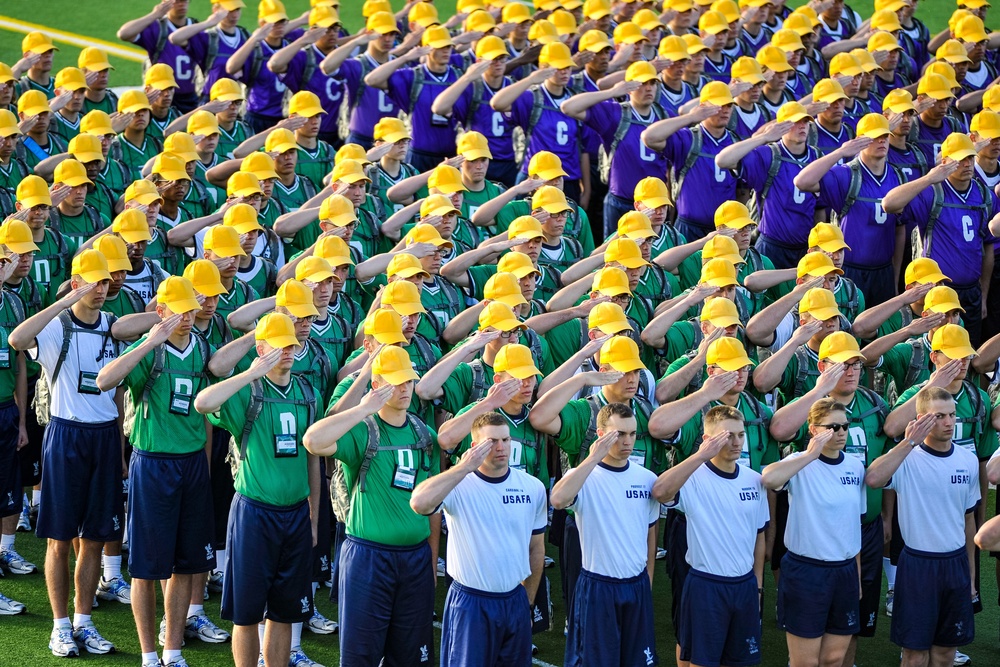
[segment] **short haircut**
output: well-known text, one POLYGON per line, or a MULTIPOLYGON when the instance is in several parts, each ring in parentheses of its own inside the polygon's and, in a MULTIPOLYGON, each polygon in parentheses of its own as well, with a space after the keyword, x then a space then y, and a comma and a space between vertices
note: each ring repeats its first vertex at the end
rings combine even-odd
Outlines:
POLYGON ((743 414, 736 408, 724 405, 720 405, 712 408, 705 414, 704 421, 704 427, 706 431, 724 421, 733 420, 743 422, 744 420, 743 414))
POLYGON ((945 389, 941 387, 925 387, 916 394, 916 410, 918 414, 927 414, 931 403, 938 400, 945 401, 954 402, 953 396, 945 389))
POLYGON ((601 408, 598 413, 596 420, 596 428, 602 431, 605 431, 608 423, 613 416, 620 417, 626 419, 635 417, 634 412, 628 404, 617 402, 615 403, 609 403, 601 408))
POLYGON ((827 397, 819 400, 814 403, 810 409, 808 416, 808 423, 814 425, 822 423, 831 412, 843 412, 846 414, 847 410, 846 406, 832 398, 827 397))
POLYGON ((471 429, 472 434, 474 435, 486 427, 495 426, 503 426, 507 425, 507 421, 502 415, 495 411, 492 411, 479 415, 473 422, 471 429))

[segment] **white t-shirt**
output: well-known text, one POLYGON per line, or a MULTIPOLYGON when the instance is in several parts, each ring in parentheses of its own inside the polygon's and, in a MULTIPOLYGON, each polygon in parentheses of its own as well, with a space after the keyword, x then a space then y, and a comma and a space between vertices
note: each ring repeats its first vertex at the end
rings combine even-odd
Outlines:
POLYGON ((143 263, 143 267, 137 274, 126 273, 124 284, 137 292, 144 302, 148 304, 156 295, 153 285, 153 271, 158 272, 157 281, 157 285, 167 279, 168 275, 159 265, 152 261, 143 263))
POLYGON ((953 444, 950 453, 937 452, 921 444, 908 454, 886 487, 897 492, 897 510, 902 537, 906 545, 916 550, 934 553, 947 553, 966 547, 965 521, 967 513, 973 510, 981 499, 979 480, 979 462, 976 456, 967 450, 953 444))
POLYGON ((660 505, 652 496, 651 491, 657 475, 642 467, 628 462, 624 468, 613 468, 601 463, 590 473, 572 504, 580 534, 583 568, 589 572, 613 578, 624 579, 634 577, 646 569, 648 554, 647 540, 649 527, 659 521, 660 505))
POLYGON ((547 497, 543 484, 531 475, 511 467, 503 478, 489 478, 476 471, 468 475, 450 492, 442 503, 448 527, 447 558, 447 572, 460 584, 480 591, 503 593, 513 590, 530 575, 529 546, 533 535, 543 533, 547 525, 547 497))
POLYGON ((72 324, 70 346, 55 383, 51 381, 64 340, 63 327, 59 317, 53 318, 37 336, 35 342, 36 346, 27 351, 28 356, 39 363, 43 368, 50 386, 50 414, 61 419, 89 423, 103 423, 116 419, 118 412, 114 399, 114 391, 102 392, 96 386, 96 376, 104 366, 118 357, 119 345, 111 336, 109 314, 101 312, 99 321, 90 326, 79 321, 70 313, 72 324))
MULTIPOLYGON (((196 259, 201 259, 204 255, 204 239, 210 226, 195 233, 194 239, 194 247, 184 249, 187 255, 196 259)), ((263 232, 258 235, 257 241, 251 253, 254 257, 262 257, 267 249, 267 238, 263 232)), ((278 256, 271 261, 279 269, 285 265, 284 244, 279 244, 278 249, 278 256)), ((239 277, 245 280, 241 274, 239 277)))
POLYGON ((757 535, 766 528, 769 518, 768 505, 760 474, 749 468, 737 465, 733 473, 724 473, 709 462, 699 467, 684 484, 679 494, 670 505, 675 506, 687 515, 688 550, 685 558, 694 570, 719 576, 732 577, 742 576, 752 571, 757 535))
MULTIPOLYGON (((789 512, 784 541, 789 551, 805 557, 823 561, 841 561, 854 558, 861 550, 861 518, 867 510, 864 464, 854 456, 846 456, 841 452, 838 459, 821 458, 808 464, 791 478, 786 485, 789 495, 789 512)), ((802 457, 804 452, 791 454, 788 459, 802 457)))

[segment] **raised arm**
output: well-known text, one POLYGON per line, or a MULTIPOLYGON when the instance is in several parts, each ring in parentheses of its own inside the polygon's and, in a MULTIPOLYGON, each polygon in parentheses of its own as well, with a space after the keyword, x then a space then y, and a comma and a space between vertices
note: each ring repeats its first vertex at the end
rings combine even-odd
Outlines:
POLYGON ((729 440, 731 435, 727 430, 713 436, 705 438, 695 452, 683 461, 660 475, 654 483, 652 493, 656 500, 663 503, 672 501, 680 491, 683 485, 698 468, 716 455, 729 440))
POLYGON ((467 273, 468 269, 474 266, 493 263, 495 259, 500 253, 509 248, 514 241, 519 244, 521 240, 516 239, 507 242, 482 246, 462 253, 442 266, 440 270, 440 275, 457 285, 466 289, 470 288, 471 284, 467 273))
POLYGON ((97 283, 87 283, 71 291, 51 305, 26 320, 10 332, 8 340, 11 346, 18 351, 26 351, 35 347, 38 334, 56 317, 64 310, 69 308, 94 289, 97 283))
POLYGON ((587 110, 600 103, 609 100, 626 96, 633 91, 638 89, 642 84, 637 81, 628 81, 624 80, 609 88, 596 91, 575 94, 561 104, 560 109, 564 114, 580 121, 585 121, 587 116, 587 110))
POLYGON ((486 459, 495 443, 494 439, 485 439, 464 453, 459 462, 446 471, 428 478, 421 483, 413 490, 409 504, 412 510, 418 514, 428 516, 436 513, 448 495, 466 476, 479 468, 486 459))
POLYGON ((315 456, 333 456, 337 450, 337 441, 366 418, 377 413, 391 397, 395 387, 387 383, 383 386, 369 392, 356 407, 319 420, 309 427, 303 437, 303 444, 309 452, 315 456))
POLYGON ((174 0, 163 0, 153 7, 151 12, 143 16, 125 23, 118 29, 117 36, 119 40, 130 43, 134 41, 144 29, 158 20, 165 17, 174 4, 174 0))
POLYGON ((781 123, 773 122, 761 132, 749 138, 734 144, 722 150, 715 158, 715 165, 722 170, 729 170, 736 169, 744 157, 758 147, 777 141, 790 130, 793 124, 788 120, 781 123))
POLYGON ((863 136, 845 142, 841 147, 810 163, 794 179, 794 185, 799 191, 816 193, 820 190, 819 185, 822 178, 830 169, 842 160, 847 161, 855 156, 872 142, 870 138, 863 136))
POLYGON ((544 378, 538 386, 537 396, 541 397, 551 389, 561 384, 575 375, 585 361, 598 353, 603 345, 612 336, 608 335, 603 335, 591 340, 562 364, 544 378))
POLYGON ((226 377, 248 353, 255 344, 255 332, 249 332, 239 337, 216 351, 209 362, 208 368, 211 373, 217 377, 226 377))
POLYGON ((815 402, 829 395, 845 372, 844 365, 840 363, 833 365, 820 374, 813 389, 807 392, 801 397, 785 405, 775 412, 771 420, 769 431, 772 437, 779 442, 789 442, 795 437, 802 425, 806 423, 810 409, 815 402))
POLYGON ((276 301, 276 297, 267 297, 258 299, 247 303, 228 315, 227 320, 228 325, 235 331, 246 332, 253 330, 258 319, 275 308, 276 301))
POLYGON ((860 313, 852 324, 852 334, 863 340, 872 340, 877 334, 879 327, 895 313, 913 303, 922 303, 924 297, 935 285, 922 283, 891 298, 880 304, 868 307, 860 313))
POLYGON ((924 442, 934 425, 936 418, 934 414, 926 414, 917 419, 906 422, 904 440, 884 454, 873 461, 866 470, 865 481, 870 488, 883 488, 888 484, 896 471, 913 449, 924 442))
POLYGON ((299 116, 295 116, 283 119, 271 127, 251 136, 235 148, 233 152, 234 158, 240 160, 264 147, 268 136, 274 131, 278 129, 287 129, 293 132, 304 125, 309 119, 299 116))
POLYGON ((591 371, 578 374, 572 377, 547 391, 545 395, 541 396, 529 412, 529 419, 532 427, 537 431, 551 435, 558 435, 562 428, 560 413, 570 400, 584 388, 588 386, 604 386, 615 383, 624 375, 620 372, 616 371, 603 372, 599 371, 591 371))
POLYGON ((800 471, 809 464, 819 459, 824 447, 831 439, 834 431, 827 429, 813 436, 809 441, 806 451, 799 455, 769 464, 762 471, 762 483, 768 490, 779 491, 800 471))
POLYGON ((564 509, 572 505, 590 474, 609 453, 612 445, 616 442, 619 434, 615 431, 610 431, 597 439, 590 447, 588 456, 581 461, 579 465, 565 473, 560 481, 555 484, 550 493, 550 504, 556 509, 564 509))
POLYGON ((547 303, 547 309, 552 312, 574 307, 581 298, 587 295, 593 284, 593 276, 589 275, 585 275, 577 280, 573 283, 564 287, 554 294, 547 303))
POLYGON ((866 359, 865 366, 872 367, 878 366, 880 359, 884 355, 896 345, 929 332, 931 329, 942 325, 946 316, 942 313, 933 313, 925 317, 920 317, 913 320, 909 325, 889 334, 876 338, 861 350, 866 359))
POLYGON ((355 275, 358 282, 366 283, 375 277, 385 272, 392 259, 399 254, 409 254, 419 259, 435 252, 437 248, 434 244, 427 242, 420 242, 384 253, 377 255, 356 265, 355 270, 355 275))
POLYGON ((167 241, 169 245, 177 247, 195 247, 194 239, 197 233, 208 227, 222 222, 225 212, 230 206, 228 202, 216 211, 208 215, 193 219, 178 225, 167 232, 167 241))
POLYGON ((505 205, 519 197, 526 196, 546 183, 542 179, 530 177, 508 189, 496 197, 486 202, 478 208, 471 218, 473 224, 480 227, 487 227, 495 223, 495 219, 505 205))
POLYGON ((207 30, 220 24, 227 16, 229 12, 221 5, 215 5, 214 10, 210 16, 203 21, 179 28, 169 35, 169 40, 171 44, 182 48, 186 47, 190 40, 197 35, 207 30))
POLYGON ((255 380, 263 378, 279 361, 283 351, 281 348, 275 348, 265 355, 254 360, 248 370, 215 384, 210 385, 199 392, 195 398, 194 407, 201 414, 211 414, 219 411, 225 402, 231 398, 243 388, 249 385, 255 380))
POLYGON ((495 111, 504 112, 510 111, 513 105, 520 95, 527 91, 534 85, 540 85, 553 74, 554 70, 548 66, 539 68, 523 79, 503 88, 492 97, 490 104, 495 111))
POLYGON ((254 52, 258 44, 265 40, 272 30, 273 24, 269 23, 263 25, 252 32, 249 38, 226 62, 226 71, 228 75, 233 76, 241 73, 244 65, 254 52))
POLYGON ((363 50, 367 45, 376 35, 374 32, 362 29, 359 33, 346 42, 329 53, 321 62, 319 66, 323 73, 329 76, 335 74, 343 63, 347 60, 356 48, 363 50))
POLYGON ((667 140, 679 130, 699 123, 718 114, 721 108, 713 104, 698 104, 689 112, 679 116, 658 121, 652 124, 642 132, 640 139, 645 146, 654 151, 661 151, 665 148, 667 140))
POLYGON ((431 109, 432 113, 447 117, 451 116, 454 105, 465 90, 483 75, 491 65, 491 61, 481 61, 475 63, 456 81, 439 94, 432 104, 431 109))
POLYGON ((520 391, 520 385, 521 381, 515 378, 510 378, 499 384, 492 384, 489 388, 485 397, 477 402, 468 410, 451 418, 440 426, 438 433, 438 442, 441 449, 449 454, 454 452, 461 444, 465 437, 471 433, 472 424, 479 415, 498 410, 520 391))
POLYGON ((794 289, 752 317, 748 323, 746 329, 747 339, 752 343, 764 347, 769 347, 775 342, 775 331, 784 318, 802 298, 808 290, 822 285, 824 278, 818 277, 796 285, 794 289))
POLYGON ((166 341, 180 323, 182 316, 177 313, 158 323, 153 327, 145 341, 127 353, 120 356, 103 367, 98 374, 96 381, 98 388, 103 392, 110 391, 119 385, 137 365, 141 362, 144 357, 166 341))
POLYGON ((771 288, 786 282, 796 280, 797 271, 795 267, 787 269, 773 269, 771 270, 763 269, 750 274, 744 280, 743 286, 748 290, 754 293, 761 293, 771 288))
POLYGON ((472 358, 490 342, 499 337, 499 331, 495 330, 479 331, 466 342, 438 361, 420 380, 413 391, 421 399, 427 401, 434 401, 444 396, 443 385, 460 364, 472 358))
POLYGON ((673 301, 670 306, 654 317, 646 326, 640 334, 640 338, 643 343, 657 349, 663 349, 666 345, 666 335, 670 328, 684 317, 685 313, 692 307, 704 302, 706 298, 717 292, 718 288, 711 285, 704 284, 696 286, 691 290, 673 301))
POLYGON ((384 90, 388 88, 388 80, 393 73, 410 63, 417 61, 422 57, 430 53, 431 47, 419 47, 413 49, 404 55, 390 60, 374 69, 364 78, 364 84, 370 87, 384 90))
MULTIPOLYGON (((452 317, 442 333, 442 338, 448 345, 453 346, 459 343, 467 337, 478 325, 478 317, 487 304, 484 300, 459 312, 455 317, 452 317)), ((531 327, 526 321, 526 326, 531 327)), ((540 334, 543 332, 535 332, 540 334)))
MULTIPOLYGON (((908 423, 917 418, 916 405, 916 393, 908 400, 891 411, 885 420, 883 430, 886 435, 892 438, 897 438, 904 434, 908 423)), ((961 360, 951 360, 934 371, 924 387, 948 387, 957 378, 961 368, 961 360)))
POLYGON ((300 37, 281 49, 275 52, 267 62, 267 66, 270 71, 276 74, 281 74, 286 72, 291 61, 298 53, 307 48, 324 36, 326 28, 313 28, 304 32, 300 37))
POLYGON ((753 377, 754 386, 760 393, 767 393, 774 389, 780 382, 784 372, 799 346, 805 344, 810 338, 821 330, 824 324, 820 321, 813 319, 797 328, 787 342, 776 352, 756 368, 753 377))
POLYGON ((685 364, 673 372, 665 375, 656 383, 655 396, 658 403, 664 405, 676 399, 689 385, 694 378, 705 371, 707 360, 707 351, 712 342, 720 338, 725 334, 725 330, 717 327, 712 333, 704 337, 698 346, 697 353, 685 364))
POLYGON ((882 201, 884 210, 888 213, 900 213, 915 198, 925 189, 946 180, 948 176, 957 170, 959 162, 945 158, 945 161, 931 169, 925 176, 902 184, 894 188, 887 193, 882 201))

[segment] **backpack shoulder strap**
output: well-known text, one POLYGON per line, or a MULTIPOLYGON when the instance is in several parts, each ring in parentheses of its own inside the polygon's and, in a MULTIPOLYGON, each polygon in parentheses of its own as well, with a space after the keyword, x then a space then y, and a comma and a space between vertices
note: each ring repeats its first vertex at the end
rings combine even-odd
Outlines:
POLYGON ((409 109, 406 111, 412 112, 421 93, 426 79, 425 71, 423 66, 418 66, 414 68, 414 74, 409 93, 409 109))
POLYGON ((600 410, 600 406, 595 394, 591 394, 585 398, 590 408, 590 419, 584 437, 584 446, 588 447, 593 443, 597 436, 597 418, 600 410))
POLYGON ((675 175, 671 182, 673 199, 676 201, 680 193, 686 175, 695 164, 701 152, 703 143, 703 136, 700 124, 691 128, 692 140, 684 162, 681 168, 675 175))
POLYGON ((159 27, 157 41, 152 52, 149 57, 151 64, 156 64, 159 58, 166 46, 169 36, 168 19, 164 17, 157 20, 158 25, 159 27))
POLYGON ((472 122, 478 110, 482 103, 485 90, 485 85, 481 78, 477 78, 472 84, 472 95, 469 107, 464 121, 464 125, 467 131, 471 128, 472 122))
POLYGON ((771 160, 765 181, 760 193, 760 199, 762 203, 765 200, 773 185, 775 179, 780 169, 782 161, 781 150, 777 142, 768 144, 771 154, 771 160))
MULTIPOLYGON (((156 382, 162 374, 165 361, 165 352, 164 345, 162 344, 153 349, 153 362, 141 395, 141 400, 144 416, 148 416, 149 396, 156 382)), ((195 336, 196 341, 201 337, 195 336)))
POLYGON ((61 348, 55 365, 52 372, 51 381, 54 384, 67 357, 71 343, 72 331, 72 321, 68 310, 64 310, 59 313, 58 317, 63 329, 63 338, 61 348))
POLYGON ((245 460, 247 447, 250 435, 253 429, 253 425, 259 417, 262 410, 264 402, 263 391, 263 386, 261 380, 255 380, 250 384, 251 392, 251 397, 246 416, 246 421, 241 436, 239 450, 237 454, 239 462, 245 460))
POLYGON ((370 415, 362 421, 366 426, 368 434, 368 439, 366 449, 360 465, 358 475, 355 482, 355 485, 363 494, 366 490, 366 482, 367 474, 374 456, 377 454, 380 443, 380 431, 373 415, 370 415))
POLYGON ((840 219, 844 218, 857 199, 861 185, 861 179, 860 164, 857 158, 847 163, 850 170, 850 180, 847 193, 845 197, 843 205, 840 210, 838 217, 840 219))
POLYGON ((468 363, 473 373, 472 387, 469 398, 473 402, 477 401, 486 394, 486 375, 483 363, 480 359, 475 359, 468 363))

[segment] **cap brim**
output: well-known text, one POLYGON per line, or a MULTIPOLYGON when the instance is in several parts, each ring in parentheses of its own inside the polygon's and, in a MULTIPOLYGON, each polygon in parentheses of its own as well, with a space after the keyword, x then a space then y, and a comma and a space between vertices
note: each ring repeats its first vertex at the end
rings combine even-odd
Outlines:
POLYGON ((418 374, 413 369, 402 369, 404 370, 394 371, 379 376, 393 386, 397 386, 405 383, 409 381, 416 381, 420 379, 418 374))
POLYGON ((232 226, 240 235, 255 231, 263 231, 265 228, 255 221, 249 221, 232 226))
POLYGON ((354 263, 350 257, 340 256, 333 256, 329 257, 324 257, 327 261, 332 267, 336 267, 346 265, 354 265, 354 263))
POLYGON ((145 206, 148 206, 157 201, 162 201, 162 197, 157 194, 153 193, 142 193, 127 201, 136 201, 145 206))
POLYGON ((903 113, 907 111, 916 111, 915 107, 911 102, 906 104, 898 104, 893 106, 885 107, 890 111, 894 113, 903 113))
POLYGON ((132 244, 144 241, 152 241, 151 236, 148 231, 144 233, 136 231, 126 231, 124 232, 118 232, 119 236, 127 243, 132 244))
POLYGON ((159 175, 165 180, 170 181, 187 180, 191 180, 191 178, 186 172, 176 171, 168 171, 164 172, 159 172, 159 175))
POLYGON ((956 96, 950 91, 934 91, 922 93, 936 100, 941 100, 954 98, 956 96))
POLYGON ((829 241, 821 243, 815 246, 826 252, 830 252, 831 253, 836 252, 842 249, 846 250, 850 250, 850 247, 845 242, 837 240, 838 241, 829 241))
POLYGON ((8 137, 22 134, 16 125, 10 127, 0 128, 0 136, 6 138, 8 137))
POLYGON ((554 203, 556 204, 546 204, 541 206, 542 209, 551 214, 570 211, 572 210, 572 207, 567 204, 554 203))
POLYGON ((245 187, 237 190, 232 193, 235 196, 243 197, 247 197, 256 194, 263 194, 262 188, 256 187, 245 187))
POLYGON ((4 245, 14 252, 20 254, 37 251, 39 250, 38 246, 33 242, 13 242, 9 241, 4 245))
MULTIPOLYGON (((487 149, 468 149, 460 154, 467 160, 474 160, 484 158, 492 159, 492 153, 487 149)), ((467 190, 468 189, 463 186, 463 189, 467 190)))
POLYGON ((519 292, 518 294, 514 294, 497 297, 494 300, 498 301, 512 308, 527 304, 527 302, 519 292))
POLYGON ((649 265, 651 263, 641 258, 630 257, 626 258, 613 260, 629 269, 633 269, 649 265))
POLYGON ((110 273, 105 270, 95 270, 93 271, 89 271, 79 274, 84 281, 90 284, 96 283, 105 280, 110 280, 111 278, 110 273))
POLYGON ((960 346, 958 347, 943 348, 938 351, 946 355, 950 360, 957 360, 966 358, 970 356, 979 356, 975 349, 970 346, 960 346))
POLYGON ((33 46, 30 50, 31 53, 42 54, 46 53, 50 51, 58 51, 59 49, 54 45, 50 44, 48 45, 39 45, 33 46))
POLYGON ((282 143, 275 146, 272 146, 266 150, 280 154, 284 153, 290 150, 294 150, 298 148, 297 144, 293 143, 282 143))
POLYGON ((971 149, 962 149, 946 156, 942 152, 942 156, 943 156, 956 161, 960 161, 966 158, 971 157, 976 155, 975 151, 971 149))
POLYGON ((535 173, 535 176, 542 179, 542 180, 549 181, 562 177, 566 177, 568 175, 563 169, 547 169, 535 173))
POLYGON ((497 58, 507 56, 509 55, 506 50, 496 49, 478 55, 477 57, 482 60, 489 60, 491 61, 497 58))
POLYGON ((85 132, 81 132, 87 134, 94 136, 105 136, 111 134, 115 134, 114 129, 109 125, 105 126, 100 126, 92 127, 85 132))
POLYGON ((390 133, 380 138, 380 140, 390 143, 395 143, 399 141, 404 139, 408 140, 412 139, 409 133, 405 132, 393 132, 395 133, 390 133))
POLYGON ((831 273, 835 273, 838 275, 843 275, 843 270, 835 267, 831 268, 821 267, 812 269, 804 274, 813 277, 825 277, 831 273))
POLYGON ((632 81, 636 81, 640 83, 646 83, 644 82, 654 81, 658 79, 657 75, 646 72, 635 77, 627 80, 632 81))
POLYGON ((259 19, 267 23, 276 23, 283 20, 288 20, 288 16, 284 13, 276 12, 276 13, 260 16, 259 15, 259 19))
POLYGON ((612 44, 605 42, 597 42, 587 46, 584 50, 589 51, 596 54, 602 52, 606 49, 614 48, 612 44))
POLYGON ((825 321, 832 318, 840 315, 840 311, 836 308, 830 307, 823 307, 812 311, 808 311, 808 314, 821 321, 825 321))
POLYGON ((703 282, 712 286, 719 288, 738 285, 738 283, 736 280, 725 277, 719 277, 717 278, 711 278, 703 282))
POLYGON ((83 185, 92 185, 93 183, 91 180, 85 177, 75 177, 59 182, 70 187, 77 187, 83 185))
POLYGON ((742 229, 749 226, 758 224, 751 218, 747 217, 740 217, 731 220, 727 220, 722 223, 723 226, 733 229, 742 229))
POLYGON ((347 174, 338 179, 350 184, 353 184, 362 181, 371 183, 371 179, 366 176, 357 174, 347 174))
POLYGON ((179 87, 176 81, 156 81, 145 84, 157 90, 163 91, 172 88, 177 88, 179 87))
POLYGON ((33 196, 20 199, 19 201, 24 207, 29 208, 43 204, 51 206, 51 198, 47 195, 41 195, 37 196, 33 196))
POLYGON ((406 342, 406 338, 402 333, 393 331, 394 332, 382 332, 372 334, 378 343, 385 345, 389 345, 406 342))
POLYGON ((195 291, 206 297, 218 296, 227 293, 227 291, 220 282, 219 283, 209 284, 195 284, 194 287, 195 291))
POLYGON ((528 241, 538 238, 544 238, 544 234, 540 231, 526 230, 527 231, 520 232, 514 235, 513 238, 522 239, 528 241))
POLYGON ((109 272, 128 271, 132 269, 131 263, 126 259, 107 259, 109 268, 109 272))
POLYGON ((49 112, 50 108, 44 105, 35 106, 29 107, 21 111, 25 116, 35 116, 45 112, 49 112))
POLYGON ((604 287, 594 290, 605 296, 612 297, 624 294, 631 296, 632 294, 627 285, 619 287, 615 286, 607 286, 609 287, 604 287))
POLYGON ((319 312, 312 303, 307 304, 298 304, 286 305, 285 308, 293 315, 300 318, 303 317, 318 316, 319 312))
POLYGON ((357 217, 350 214, 342 214, 332 218, 323 218, 323 220, 327 221, 334 225, 340 227, 345 227, 358 221, 357 217))
POLYGON ((952 56, 947 56, 943 59, 952 64, 963 63, 971 63, 972 60, 966 56, 962 55, 956 55, 952 56))
POLYGON ((246 256, 246 254, 240 246, 227 247, 223 246, 224 247, 207 248, 220 257, 239 257, 246 256))
POLYGON ((620 333, 624 331, 633 331, 631 325, 625 320, 617 320, 615 321, 602 323, 596 326, 604 335, 612 335, 620 333))
POLYGON ((441 48, 452 47, 455 45, 451 39, 445 40, 434 40, 425 45, 436 49, 441 48))
POLYGON ((914 282, 918 284, 935 284, 944 281, 950 281, 950 279, 941 272, 936 272, 925 275, 908 282, 914 282))
POLYGON ((420 313, 426 313, 427 311, 420 302, 411 303, 407 302, 400 303, 386 304, 384 305, 390 305, 400 316, 408 316, 420 313))
POLYGON ((945 303, 936 304, 928 308, 929 311, 936 313, 946 314, 954 310, 958 310, 965 313, 965 309, 957 302, 949 302, 945 303))
POLYGON ((671 200, 667 197, 653 197, 646 199, 638 199, 638 201, 648 207, 653 209, 668 205, 671 200))
POLYGON ((104 161, 104 157, 102 153, 94 152, 79 152, 72 155, 79 161, 86 164, 87 163, 95 161, 104 161))
POLYGON ((188 312, 201 310, 201 306, 196 299, 183 299, 167 303, 160 301, 158 302, 176 314, 179 314, 188 312))
POLYGON ((676 52, 662 53, 658 54, 663 58, 664 58, 673 62, 678 62, 690 59, 690 56, 687 51, 682 52, 676 52))
POLYGON ((824 359, 836 363, 845 363, 853 359, 860 359, 863 361, 867 361, 866 357, 858 351, 850 350, 845 350, 843 351, 835 352, 830 354, 824 359))
POLYGON ((564 69, 571 68, 575 67, 575 63, 570 59, 563 60, 558 58, 557 60, 549 61, 547 64, 555 69, 564 69))
POLYGON ((713 104, 720 107, 729 105, 734 103, 734 99, 731 97, 711 97, 711 96, 706 99, 701 100, 702 103, 708 103, 713 104))
POLYGON ((296 110, 295 115, 303 117, 313 117, 317 115, 325 114, 327 113, 322 107, 316 106, 312 106, 305 108, 296 110))
POLYGON ((729 359, 717 360, 714 365, 716 365, 728 372, 737 371, 749 365, 753 367, 754 363, 748 356, 744 355, 745 356, 729 359))
POLYGON ((490 326, 502 332, 508 332, 517 329, 525 330, 528 328, 523 323, 516 319, 512 318, 499 321, 492 324, 490 326))
POLYGON ((617 371, 620 372, 625 373, 647 368, 637 356, 635 359, 629 359, 613 361, 609 365, 617 371))
POLYGON ((816 98, 816 101, 823 102, 823 103, 832 104, 840 100, 848 100, 849 98, 845 95, 837 93, 833 93, 835 94, 828 95, 821 98, 816 98))
POLYGON ((418 275, 423 275, 425 279, 430 279, 430 274, 421 268, 413 267, 406 267, 396 271, 395 271, 393 275, 400 276, 404 278, 409 278, 418 275))
POLYGON ((531 365, 518 366, 506 369, 505 372, 517 379, 522 380, 535 376, 542 375, 541 371, 533 364, 531 365))
POLYGON ((768 68, 771 71, 779 73, 784 72, 788 72, 793 70, 793 68, 785 62, 785 63, 778 62, 769 64, 762 63, 763 66, 768 68))
POLYGON ((739 81, 752 84, 760 84, 766 82, 766 79, 762 76, 754 72, 749 74, 733 78, 739 81))
POLYGON ((738 317, 734 317, 726 315, 719 315, 721 316, 707 318, 707 320, 714 326, 721 328, 726 328, 728 327, 742 324, 738 317))
POLYGON ((191 162, 201 160, 197 153, 193 152, 172 152, 170 153, 182 159, 186 162, 191 162))
POLYGON ((276 172, 272 170, 258 170, 250 172, 257 177, 259 181, 270 179, 275 179, 279 177, 276 172))
POLYGON ((533 267, 516 267, 508 271, 514 274, 519 280, 531 275, 541 276, 541 272, 533 267))
POLYGON ((239 93, 223 93, 212 99, 216 100, 232 102, 233 101, 244 101, 244 96, 239 93))
POLYGON ((298 339, 294 336, 281 334, 262 339, 273 348, 282 349, 289 347, 296 347, 300 345, 298 339))

